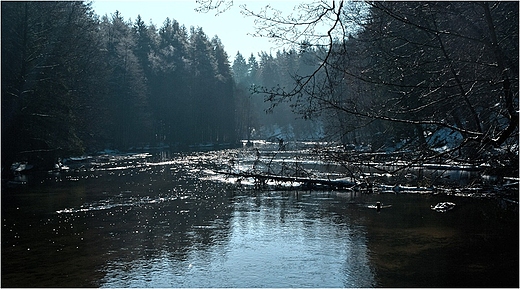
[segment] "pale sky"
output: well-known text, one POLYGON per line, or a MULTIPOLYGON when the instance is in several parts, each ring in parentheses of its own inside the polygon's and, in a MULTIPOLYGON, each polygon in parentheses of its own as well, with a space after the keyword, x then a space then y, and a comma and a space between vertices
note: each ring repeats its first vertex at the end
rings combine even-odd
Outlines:
POLYGON ((256 12, 270 3, 273 8, 281 10, 285 13, 292 13, 294 7, 298 5, 299 1, 267 1, 263 0, 251 1, 240 1, 234 0, 232 8, 219 15, 215 16, 215 12, 202 13, 194 11, 198 6, 195 0, 154 0, 150 1, 128 0, 94 0, 92 6, 96 14, 102 16, 106 14, 109 16, 117 10, 121 13, 125 20, 132 19, 133 23, 139 14, 145 23, 149 24, 151 19, 158 29, 160 28, 167 17, 177 20, 180 25, 184 25, 189 29, 190 26, 200 26, 210 39, 217 35, 221 40, 232 62, 238 50, 247 59, 252 53, 258 58, 257 54, 262 51, 274 54, 281 48, 264 38, 254 37, 249 34, 254 34, 254 18, 245 16, 240 13, 240 5, 246 4, 248 8, 256 12))

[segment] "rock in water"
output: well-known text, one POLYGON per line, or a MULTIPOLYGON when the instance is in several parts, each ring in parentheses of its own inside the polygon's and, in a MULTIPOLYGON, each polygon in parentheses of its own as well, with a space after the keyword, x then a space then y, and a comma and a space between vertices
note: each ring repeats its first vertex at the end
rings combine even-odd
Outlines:
POLYGON ((436 211, 439 212, 446 212, 453 209, 454 208, 456 204, 451 202, 441 202, 435 205, 436 206, 431 206, 431 209, 436 211))

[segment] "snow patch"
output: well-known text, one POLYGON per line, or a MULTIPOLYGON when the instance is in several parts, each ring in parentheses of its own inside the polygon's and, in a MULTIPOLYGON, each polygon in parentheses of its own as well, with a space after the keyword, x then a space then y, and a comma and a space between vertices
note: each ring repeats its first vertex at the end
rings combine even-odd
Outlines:
POLYGON ((460 132, 447 128, 442 128, 432 133, 427 133, 426 140, 427 144, 435 150, 440 152, 459 146, 463 139, 463 137, 460 132))

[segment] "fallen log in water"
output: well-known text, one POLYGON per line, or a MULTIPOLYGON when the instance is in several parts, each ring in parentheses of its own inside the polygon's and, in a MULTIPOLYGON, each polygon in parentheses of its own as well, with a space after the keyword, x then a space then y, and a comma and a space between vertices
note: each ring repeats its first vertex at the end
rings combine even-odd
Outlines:
POLYGON ((383 193, 433 193, 435 189, 433 188, 435 187, 421 187, 413 186, 393 185, 379 185, 378 187, 381 191, 383 193))
POLYGON ((253 178, 263 183, 270 180, 273 181, 284 182, 301 183, 305 187, 310 188, 321 187, 319 188, 346 189, 351 189, 360 185, 362 183, 359 183, 342 179, 333 180, 327 179, 323 179, 303 177, 297 177, 276 175, 264 173, 240 172, 232 172, 216 171, 216 173, 222 174, 235 177, 244 178, 253 178))

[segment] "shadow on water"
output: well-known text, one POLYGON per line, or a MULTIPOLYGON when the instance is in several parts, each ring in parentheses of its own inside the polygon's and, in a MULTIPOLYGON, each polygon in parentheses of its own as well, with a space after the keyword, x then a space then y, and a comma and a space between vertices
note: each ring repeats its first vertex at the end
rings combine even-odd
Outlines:
POLYGON ((225 158, 225 152, 107 155, 71 162, 69 172, 32 176, 28 185, 2 188, 2 286, 8 287, 518 287, 518 210, 504 210, 495 199, 426 194, 363 194, 352 192, 286 190, 282 191, 264 191, 237 185, 212 173, 213 166, 225 158), (440 214, 430 207, 446 200, 457 204, 453 210, 440 214), (377 202, 384 204, 380 211, 370 208, 377 202))
POLYGON ((518 213, 514 211, 506 211, 498 206, 495 200, 431 195, 381 195, 377 198, 384 202, 393 202, 393 207, 388 210, 383 210, 376 217, 368 219, 366 225, 371 262, 376 269, 379 285, 391 287, 518 287, 518 213), (442 214, 431 209, 431 205, 441 201, 450 201, 457 204, 454 209, 442 214))

